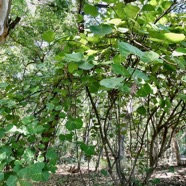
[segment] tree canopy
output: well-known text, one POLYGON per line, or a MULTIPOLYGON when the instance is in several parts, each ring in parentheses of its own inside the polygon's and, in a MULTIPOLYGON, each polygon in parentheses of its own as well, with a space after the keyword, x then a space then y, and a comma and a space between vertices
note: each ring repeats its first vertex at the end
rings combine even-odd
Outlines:
POLYGON ((1 45, 0 53, 1 57, 0 70, 1 77, 0 84, 0 170, 0 182, 8 186, 21 185, 31 185, 33 181, 44 181, 48 180, 50 173, 55 173, 59 157, 59 149, 67 151, 73 150, 80 170, 81 156, 94 157, 104 154, 108 166, 104 171, 109 173, 115 185, 146 185, 156 183, 156 180, 149 180, 160 159, 169 148, 173 137, 183 135, 185 131, 186 122, 186 45, 185 36, 186 32, 184 11, 178 11, 179 2, 175 0, 154 0, 120 1, 116 0, 92 1, 63 1, 59 0, 41 1, 24 1, 13 0, 10 15, 12 21, 19 17, 18 25, 12 29, 5 43, 1 45))

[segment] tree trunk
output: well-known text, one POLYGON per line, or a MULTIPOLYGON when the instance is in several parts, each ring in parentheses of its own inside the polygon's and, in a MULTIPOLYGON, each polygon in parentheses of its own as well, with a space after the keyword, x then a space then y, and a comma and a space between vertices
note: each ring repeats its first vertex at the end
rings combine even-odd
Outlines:
POLYGON ((8 19, 10 11, 11 4, 11 0, 0 0, 0 42, 3 42, 8 34, 8 19))
POLYGON ((179 148, 178 142, 176 138, 175 133, 172 140, 174 141, 172 141, 173 143, 174 150, 175 152, 177 165, 181 165, 180 153, 179 148))

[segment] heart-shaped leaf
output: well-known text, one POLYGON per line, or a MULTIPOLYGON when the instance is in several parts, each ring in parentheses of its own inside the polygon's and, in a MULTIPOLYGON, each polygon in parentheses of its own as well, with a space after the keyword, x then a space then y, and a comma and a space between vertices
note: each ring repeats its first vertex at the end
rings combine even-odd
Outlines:
POLYGON ((80 69, 87 70, 89 70, 93 68, 94 66, 94 65, 87 62, 82 62, 84 63, 81 63, 78 65, 80 69))
POLYGON ((158 53, 151 51, 147 51, 149 52, 144 52, 144 55, 140 58, 141 60, 142 61, 146 63, 153 62, 153 61, 157 61, 159 58, 159 54, 156 54, 158 53))
POLYGON ((7 180, 6 185, 9 186, 16 186, 17 180, 18 180, 17 176, 11 175, 10 175, 7 180))
POLYGON ((83 123, 81 119, 82 118, 78 118, 74 119, 72 118, 68 120, 65 125, 68 130, 71 131, 77 129, 81 129, 83 125, 83 123))
POLYGON ((118 44, 119 50, 122 55, 126 57, 127 56, 130 54, 133 54, 138 56, 141 57, 144 55, 143 52, 136 47, 131 45, 128 43, 122 42, 118 42, 118 44))
POLYGON ((124 78, 107 78, 109 79, 104 79, 100 81, 100 85, 105 86, 105 87, 113 89, 118 88, 119 85, 120 87, 122 80, 123 82, 124 78))
POLYGON ((112 67, 113 72, 116 74, 121 75, 127 77, 131 76, 130 75, 130 74, 127 69, 123 66, 119 64, 113 64, 112 67))
POLYGON ((139 106, 141 107, 138 107, 136 111, 140 114, 142 115, 146 115, 146 110, 144 106, 139 106))
POLYGON ((85 153, 86 155, 90 156, 95 154, 95 149, 94 151, 95 147, 95 146, 83 144, 81 144, 80 147, 85 153))
POLYGON ((49 30, 45 32, 44 32, 42 36, 42 39, 48 42, 49 43, 55 40, 55 32, 54 32, 50 30, 49 30))
POLYGON ((152 93, 153 93, 153 92, 150 86, 148 85, 150 84, 145 83, 147 84, 144 84, 142 88, 137 91, 137 95, 140 97, 145 97, 152 93))
POLYGON ((177 43, 183 41, 185 39, 185 35, 184 34, 172 33, 165 33, 164 36, 167 41, 171 43, 177 43))
POLYGON ((110 34, 112 31, 112 27, 108 25, 104 24, 100 24, 102 25, 90 26, 91 33, 92 32, 95 34, 99 35, 103 35, 110 34))
POLYGON ((73 53, 71 54, 65 54, 65 59, 68 61, 75 62, 79 62, 83 60, 83 54, 81 53, 73 53))
POLYGON ((94 17, 98 16, 98 9, 94 6, 89 4, 85 4, 84 8, 84 12, 85 14, 89 14, 94 17))
POLYGON ((132 4, 127 4, 124 9, 124 13, 126 14, 128 18, 135 18, 140 9, 138 6, 130 5, 132 4))

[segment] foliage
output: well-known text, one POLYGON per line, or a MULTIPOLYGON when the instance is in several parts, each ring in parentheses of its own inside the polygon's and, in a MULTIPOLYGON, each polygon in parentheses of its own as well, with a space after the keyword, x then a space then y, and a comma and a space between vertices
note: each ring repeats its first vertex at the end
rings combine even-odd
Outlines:
MULTIPOLYGON (((70 145, 75 149, 78 162, 83 154, 90 158, 96 155, 104 154, 107 160, 108 172, 116 185, 147 184, 153 171, 156 167, 159 159, 169 147, 173 135, 185 124, 186 104, 185 48, 186 44, 185 39, 184 14, 178 13, 170 13, 169 9, 176 2, 160 0, 147 1, 142 0, 126 4, 116 0, 103 1, 107 3, 106 10, 88 1, 78 3, 72 8, 91 16, 89 20, 95 19, 97 23, 84 28, 83 32, 79 28, 83 21, 82 15, 70 11, 73 3, 64 1, 65 9, 61 6, 59 1, 38 5, 34 17, 27 8, 21 9, 26 4, 15 3, 12 10, 12 15, 17 14, 22 15, 22 20, 7 42, 1 49, 1 60, 0 71, 1 75, 0 88, 0 113, 1 117, 0 136, 0 180, 8 185, 31 185, 31 181, 46 181, 51 173, 55 173, 58 156, 55 146, 59 142, 64 148, 65 144, 70 144, 66 150, 70 150, 70 145), (23 12, 19 12, 20 8, 23 12)), ((107 175, 107 170, 101 170, 102 175, 107 175)), ((157 183, 158 179, 152 182, 157 183)))

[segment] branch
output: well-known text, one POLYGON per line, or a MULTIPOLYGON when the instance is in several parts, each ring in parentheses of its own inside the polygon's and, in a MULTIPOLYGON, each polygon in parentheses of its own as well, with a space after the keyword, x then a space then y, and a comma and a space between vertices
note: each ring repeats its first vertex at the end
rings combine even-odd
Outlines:
POLYGON ((162 17, 163 17, 167 14, 171 12, 170 11, 174 9, 175 4, 177 3, 176 0, 174 0, 174 1, 168 9, 166 10, 157 18, 156 19, 154 22, 155 25, 162 17))
POLYGON ((20 17, 16 17, 16 19, 9 24, 8 27, 8 35, 10 31, 14 29, 17 24, 18 24, 21 19, 20 17))
MULTIPOLYGON (((146 51, 150 51, 150 48, 148 48, 144 45, 135 40, 132 41, 139 46, 143 47, 146 51)), ((171 65, 177 66, 175 65, 177 64, 172 63, 160 56, 158 57, 163 60, 165 62, 171 65)))

